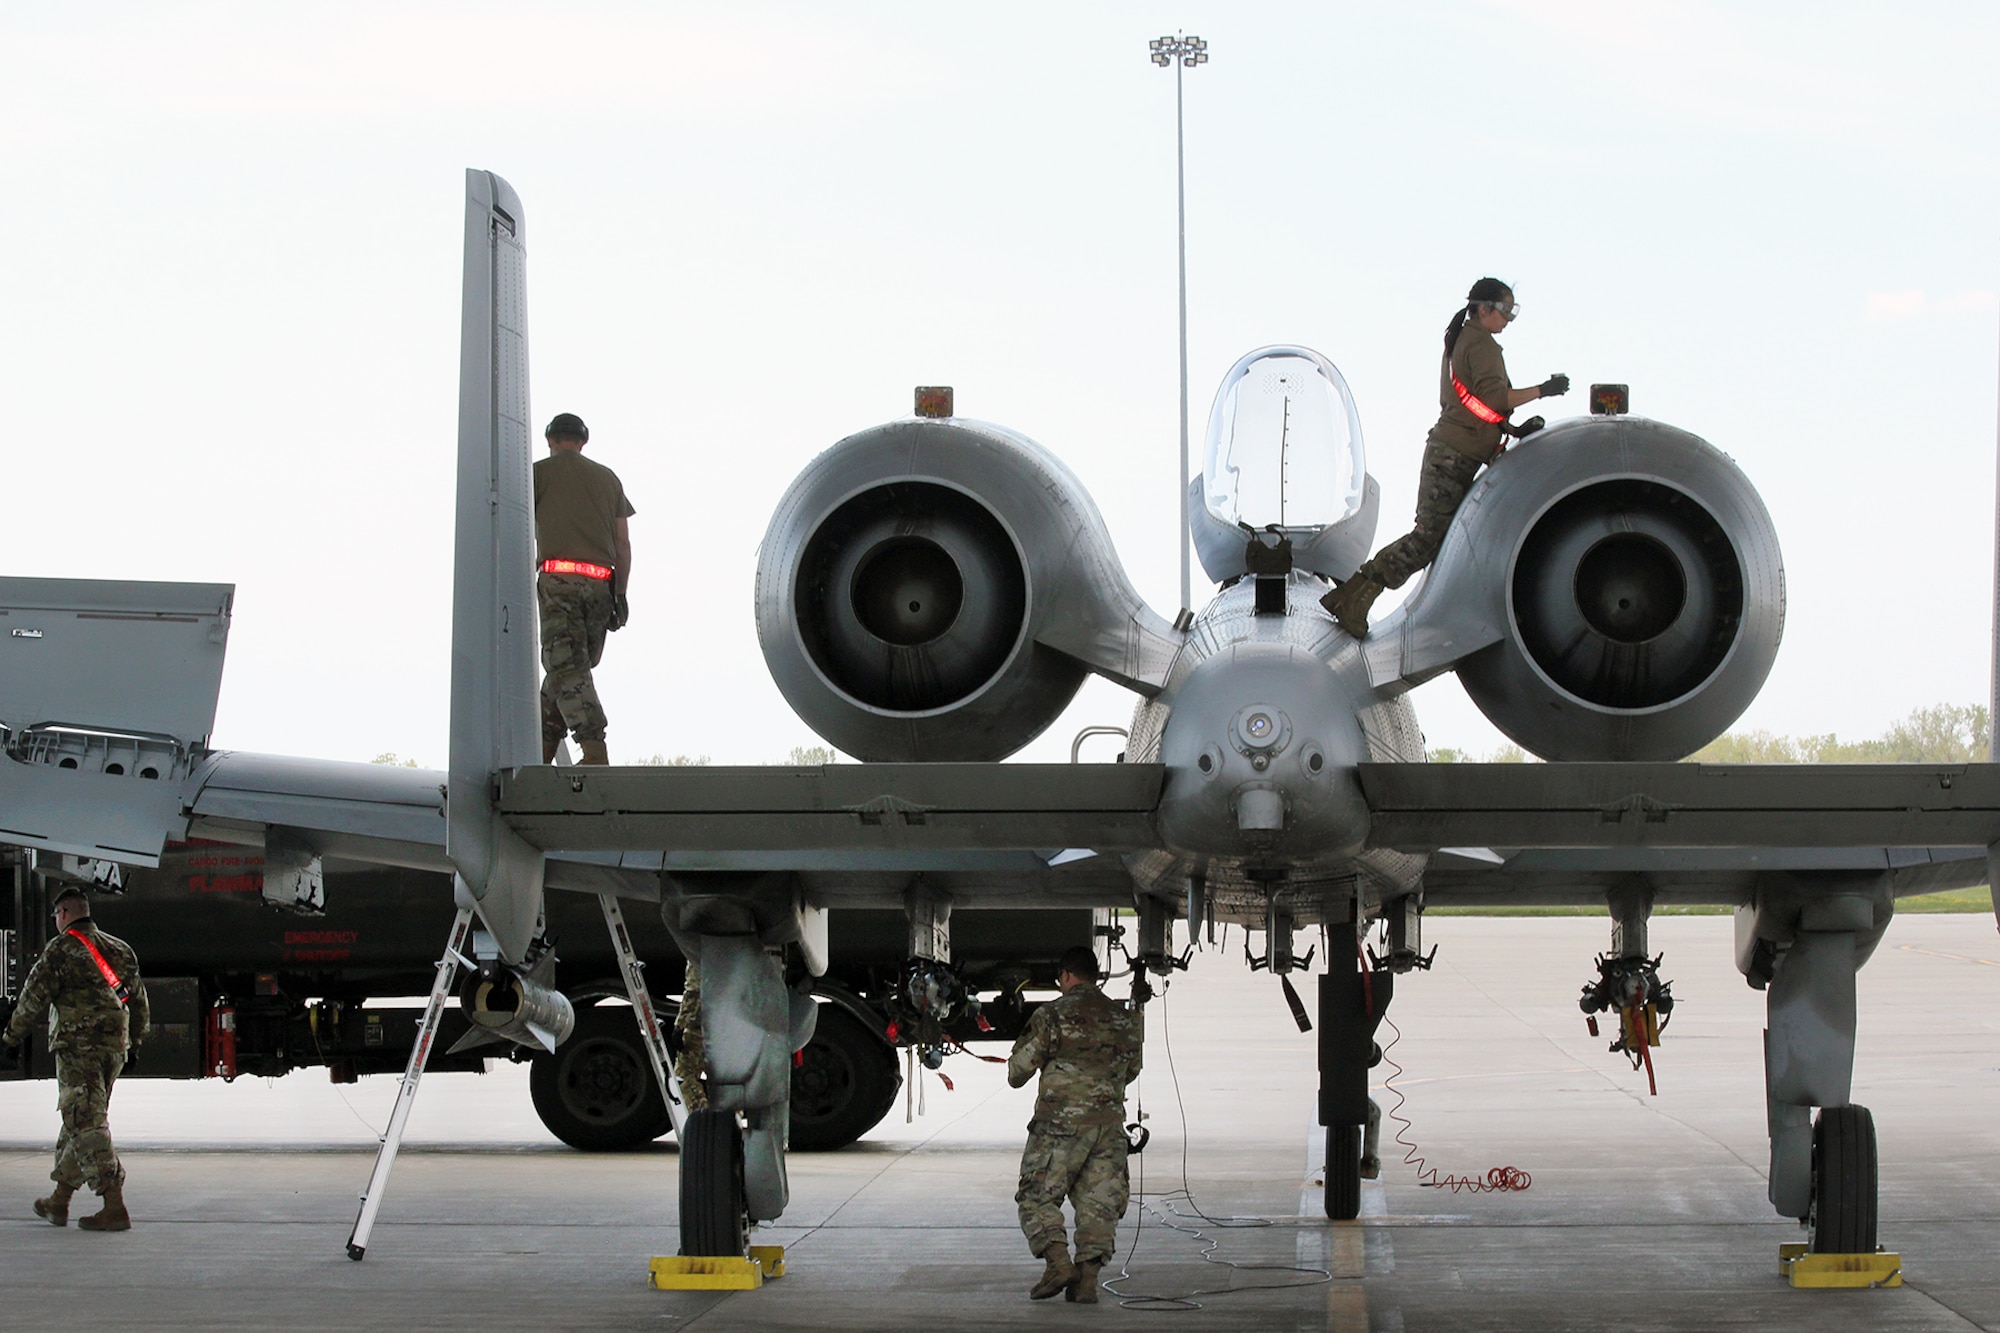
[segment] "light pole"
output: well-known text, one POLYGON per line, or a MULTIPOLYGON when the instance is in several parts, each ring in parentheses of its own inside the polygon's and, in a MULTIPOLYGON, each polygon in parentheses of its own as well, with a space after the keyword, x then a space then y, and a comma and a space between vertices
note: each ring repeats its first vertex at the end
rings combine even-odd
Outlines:
POLYGON ((1174 68, 1176 97, 1179 305, 1180 403, 1179 531, 1181 608, 1184 616, 1191 608, 1191 576, 1188 501, 1189 483, 1189 398, 1188 377, 1184 143, 1182 71, 1208 62, 1207 45, 1200 37, 1177 34, 1156 39, 1149 44, 1154 65, 1174 68))

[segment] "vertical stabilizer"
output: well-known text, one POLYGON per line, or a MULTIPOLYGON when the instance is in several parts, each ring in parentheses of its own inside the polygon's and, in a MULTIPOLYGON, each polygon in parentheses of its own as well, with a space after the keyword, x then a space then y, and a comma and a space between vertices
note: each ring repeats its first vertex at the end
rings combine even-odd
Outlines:
POLYGON ((506 960, 521 962, 541 911, 544 856, 500 821, 493 800, 495 772, 540 761, 526 317, 524 219, 518 198, 506 181, 486 171, 468 170, 464 261, 452 649, 447 852, 506 960))

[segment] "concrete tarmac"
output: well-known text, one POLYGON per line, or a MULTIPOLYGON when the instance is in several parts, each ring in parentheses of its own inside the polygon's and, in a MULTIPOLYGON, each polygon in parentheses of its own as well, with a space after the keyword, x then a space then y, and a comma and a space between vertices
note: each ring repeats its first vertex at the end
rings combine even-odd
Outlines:
POLYGON ((1244 970, 1240 930, 1198 960, 1148 1012, 1147 1068, 1138 1089, 1154 1140, 1134 1165, 1135 1200, 1111 1271, 1130 1270, 1095 1309, 1024 1298, 1038 1269, 1015 1226, 1012 1193, 1031 1092, 1008 1090, 997 1066, 958 1058, 923 1080, 921 1116, 903 1108, 847 1151, 791 1157, 792 1210, 758 1240, 787 1246, 788 1276, 754 1293, 675 1293, 646 1288, 646 1259, 675 1252, 676 1157, 670 1144, 622 1156, 574 1153, 535 1121, 520 1066, 426 1080, 365 1263, 349 1262, 343 1249, 396 1086, 389 1077, 338 1088, 309 1073, 226 1085, 127 1081, 116 1090, 111 1120, 129 1172, 130 1234, 93 1235, 33 1219, 56 1127, 52 1084, 0 1084, 0 1326, 126 1329, 895 1329, 1071 1327, 1396 1330, 2000 1329, 2000 1116, 2000 943, 1990 916, 1900 918, 1863 974, 1855 1100, 1874 1109, 1881 1141, 1881 1239, 1906 1262, 1902 1290, 1794 1291, 1777 1276, 1777 1245, 1803 1235, 1767 1207, 1761 1060, 1762 999, 1732 969, 1728 918, 1661 918, 1652 927, 1679 1004, 1657 1059, 1660 1093, 1586 1031, 1574 999, 1609 937, 1603 919, 1431 919, 1436 970, 1400 979, 1394 1007, 1407 1139, 1447 1178, 1512 1164, 1533 1176, 1525 1193, 1474 1194, 1424 1187, 1385 1135, 1383 1179, 1366 1185, 1360 1222, 1331 1224, 1321 1215, 1313 1037, 1296 1031, 1274 978, 1244 970))

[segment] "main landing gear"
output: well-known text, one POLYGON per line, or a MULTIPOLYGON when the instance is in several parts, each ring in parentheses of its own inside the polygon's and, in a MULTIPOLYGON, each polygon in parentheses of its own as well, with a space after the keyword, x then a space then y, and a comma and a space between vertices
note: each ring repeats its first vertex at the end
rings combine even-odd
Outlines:
POLYGON ((1771 1152, 1768 1197, 1779 1214, 1798 1218, 1809 1228, 1811 1253, 1872 1254, 1877 1248, 1877 1147, 1871 1112, 1850 1102, 1856 1027, 1856 974, 1885 931, 1894 902, 1880 876, 1794 876, 1760 885, 1754 902, 1737 912, 1737 963, 1752 986, 1767 990, 1766 1089, 1771 1152))
POLYGON ((692 1257, 745 1257, 749 1224, 777 1219, 789 1200, 784 1148, 788 1137, 793 1055, 807 1045, 815 1031, 819 1008, 809 994, 787 985, 778 952, 797 944, 813 976, 825 972, 824 917, 806 908, 797 878, 787 874, 666 877, 661 913, 684 955, 700 969, 704 1067, 708 1109, 688 1116, 681 1145, 680 1184, 681 1255, 692 1257))

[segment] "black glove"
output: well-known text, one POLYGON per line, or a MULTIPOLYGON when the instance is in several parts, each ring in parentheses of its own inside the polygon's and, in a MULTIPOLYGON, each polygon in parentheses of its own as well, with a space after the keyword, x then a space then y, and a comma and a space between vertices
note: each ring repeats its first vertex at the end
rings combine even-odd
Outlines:
POLYGON ((1561 396, 1568 392, 1570 385, 1569 377, 1565 374, 1556 373, 1538 387, 1539 396, 1545 398, 1561 396))
POLYGON ((614 594, 614 614, 608 628, 614 632, 624 627, 629 619, 629 603, 626 593, 621 592, 614 594))

